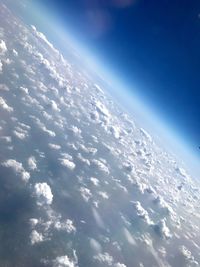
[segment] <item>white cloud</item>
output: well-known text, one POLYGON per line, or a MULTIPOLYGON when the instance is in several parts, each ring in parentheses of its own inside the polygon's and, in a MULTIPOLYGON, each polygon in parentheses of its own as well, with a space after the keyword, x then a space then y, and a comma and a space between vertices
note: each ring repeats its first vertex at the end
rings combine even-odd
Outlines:
POLYGON ((149 133, 146 132, 148 131, 146 131, 142 128, 140 128, 140 131, 143 136, 144 137, 151 142, 152 142, 152 139, 149 133))
POLYGON ((66 167, 70 170, 74 170, 76 166, 75 163, 66 158, 60 158, 59 160, 62 166, 66 167))
POLYGON ((97 178, 93 177, 91 177, 90 180, 91 181, 93 185, 98 186, 99 186, 99 180, 97 178))
POLYGON ((76 227, 74 225, 72 220, 68 219, 67 220, 63 222, 57 221, 55 222, 54 227, 58 230, 63 230, 67 232, 68 233, 76 232, 76 227))
POLYGON ((89 166, 90 166, 90 161, 82 156, 81 153, 78 153, 77 156, 78 159, 83 163, 89 166))
POLYGON ((119 139, 120 135, 120 130, 118 126, 114 125, 112 125, 109 130, 110 130, 111 134, 117 139, 119 139))
POLYGON ((35 230, 33 230, 30 235, 31 244, 33 245, 37 243, 39 243, 43 241, 44 241, 44 239, 43 235, 35 230))
POLYGON ((7 48, 6 43, 2 40, 0 40, 0 56, 5 55, 6 51, 7 53, 7 48))
POLYGON ((104 199, 109 199, 109 197, 107 193, 108 192, 99 191, 98 194, 104 199))
POLYGON ((33 229, 39 222, 40 221, 36 218, 31 218, 29 221, 30 224, 33 229))
POLYGON ((59 112, 60 110, 58 107, 58 106, 54 100, 50 100, 49 106, 50 105, 52 109, 52 110, 57 111, 59 112))
POLYGON ((28 133, 27 132, 17 131, 19 130, 14 130, 13 133, 18 139, 23 140, 27 138, 28 137, 28 133))
POLYGON ((82 133, 81 129, 80 129, 76 126, 72 125, 69 129, 74 135, 74 136, 81 137, 81 131, 82 133))
POLYGON ((61 146, 56 144, 50 143, 47 145, 52 149, 56 150, 60 150, 61 148, 61 146))
POLYGON ((113 257, 106 252, 107 253, 102 254, 104 253, 99 253, 98 255, 94 256, 94 259, 101 263, 102 264, 110 266, 114 265, 113 264, 113 257))
POLYGON ((96 159, 95 159, 91 161, 93 162, 92 163, 96 166, 97 166, 99 170, 107 174, 109 174, 110 173, 109 168, 105 165, 106 164, 101 161, 96 159))
POLYGON ((96 110, 102 115, 108 117, 110 117, 110 114, 108 110, 105 106, 104 104, 99 101, 96 101, 95 104, 96 110))
POLYGON ((70 260, 68 256, 66 254, 65 256, 61 256, 57 257, 54 261, 53 259, 53 267, 74 267, 76 266, 74 262, 70 260))
POLYGON ((157 234, 162 238, 166 238, 167 239, 171 237, 172 236, 169 229, 166 224, 165 220, 163 218, 162 220, 158 222, 158 223, 154 225, 154 229, 157 234))
POLYGON ((5 100, 1 97, 0 98, 0 107, 5 110, 9 112, 12 112, 13 110, 13 108, 8 105, 5 100))
POLYGON ((134 204, 136 210, 137 216, 142 219, 149 225, 153 225, 153 221, 149 218, 148 212, 142 207, 140 202, 138 201, 132 203, 134 204))
POLYGON ((183 259, 185 264, 187 264, 187 266, 191 266, 192 263, 192 266, 199 266, 199 263, 195 260, 193 255, 192 255, 191 251, 190 251, 183 245, 179 247, 179 250, 181 254, 182 258, 183 259))
POLYGON ((27 182, 29 180, 30 176, 31 175, 27 172, 25 170, 23 167, 22 163, 19 162, 13 159, 9 159, 2 163, 2 166, 9 168, 11 168, 16 174, 20 176, 23 181, 27 182))
POLYGON ((80 190, 81 195, 86 202, 88 202, 91 197, 92 197, 92 193, 91 193, 90 189, 89 189, 85 187, 81 187, 80 190))
POLYGON ((34 189, 34 193, 37 198, 37 204, 41 206, 41 205, 45 204, 49 205, 51 204, 53 200, 53 196, 50 186, 46 183, 37 183, 36 185, 35 183, 34 189))
POLYGON ((172 217, 176 215, 175 214, 172 208, 161 196, 158 196, 152 201, 159 206, 163 211, 165 211, 166 214, 172 216, 172 217))
POLYGON ((28 158, 28 165, 30 170, 34 170, 37 169, 37 165, 36 160, 34 156, 32 156, 28 158))
POLYGON ((115 262, 114 267, 126 267, 126 265, 122 263, 116 263, 115 262))

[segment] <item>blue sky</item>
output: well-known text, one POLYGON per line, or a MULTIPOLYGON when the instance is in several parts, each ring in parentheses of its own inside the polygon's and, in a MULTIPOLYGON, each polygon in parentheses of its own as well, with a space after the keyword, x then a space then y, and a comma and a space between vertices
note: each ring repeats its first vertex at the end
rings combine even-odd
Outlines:
POLYGON ((160 113, 168 122, 180 132, 184 139, 191 143, 197 150, 200 143, 200 87, 200 77, 199 73, 200 65, 200 2, 196 0, 192 1, 163 0, 113 1, 103 1, 69 0, 65 1, 43 0, 43 4, 49 6, 49 3, 58 12, 62 22, 74 32, 75 36, 90 48, 93 54, 98 56, 111 69, 124 80, 133 85, 133 94, 135 91, 148 100, 154 110, 160 113))
MULTIPOLYGON (((196 0, 192 2, 188 1, 166 0, 109 0, 105 1, 73 0, 62 1, 58 0, 36 0, 54 14, 54 23, 57 21, 57 29, 63 37, 63 49, 65 44, 65 38, 68 34, 78 44, 78 48, 83 48, 85 58, 89 55, 91 64, 97 65, 104 75, 112 79, 113 84, 122 81, 120 92, 134 97, 138 95, 144 104, 145 110, 150 110, 155 114, 156 120, 163 132, 170 128, 172 134, 168 135, 180 140, 181 145, 188 145, 192 153, 198 157, 200 141, 200 77, 199 73, 200 65, 200 2, 196 0), (123 85, 128 90, 123 90, 123 85)), ((53 19, 44 11, 37 9, 38 17, 35 17, 35 23, 41 26, 41 30, 45 30, 44 22, 53 19)), ((156 122, 151 115, 152 127, 156 122)), ((46 29, 46 34, 50 33, 52 29, 46 29)), ((53 39, 53 34, 49 34, 49 37, 53 39)))

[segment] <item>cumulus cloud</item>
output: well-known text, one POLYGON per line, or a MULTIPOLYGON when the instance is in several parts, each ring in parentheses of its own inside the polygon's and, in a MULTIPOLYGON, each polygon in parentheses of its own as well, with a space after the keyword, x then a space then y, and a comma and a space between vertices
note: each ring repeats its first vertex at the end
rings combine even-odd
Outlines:
POLYGON ((13 133, 18 139, 23 140, 27 138, 28 136, 28 131, 23 129, 19 127, 15 127, 15 131, 14 129, 13 133))
POLYGON ((33 245, 41 242, 45 240, 44 239, 43 235, 35 230, 33 230, 30 235, 31 244, 33 245))
POLYGON ((112 135, 117 139, 119 139, 120 135, 120 128, 118 126, 114 125, 110 126, 110 129, 109 129, 112 135))
POLYGON ((174 216, 174 212, 172 207, 160 196, 158 196, 152 201, 161 208, 166 214, 167 215, 174 216))
POLYGON ((37 204, 41 206, 41 205, 45 204, 49 205, 51 204, 53 200, 53 196, 50 186, 46 183, 36 183, 34 187, 34 194, 37 198, 37 204))
POLYGON ((99 180, 97 178, 93 177, 91 177, 90 180, 91 181, 93 185, 98 186, 99 186, 99 180))
POLYGON ((60 158, 59 160, 61 165, 69 169, 70 170, 74 170, 76 166, 75 163, 67 158, 60 158))
POLYGON ((99 191, 98 194, 104 199, 109 199, 109 197, 107 193, 108 192, 99 191))
POLYGON ((90 166, 90 161, 82 156, 81 153, 78 153, 77 156, 78 159, 83 163, 89 166, 90 166))
POLYGON ((31 227, 34 228, 39 222, 40 221, 36 218, 31 218, 29 221, 31 227))
POLYGON ((184 262, 184 264, 187 264, 187 266, 199 266, 199 264, 195 259, 190 250, 189 250, 183 245, 179 247, 179 250, 182 258, 184 262))
POLYGON ((93 162, 92 163, 101 171, 107 174, 111 173, 110 172, 109 169, 104 162, 103 162, 99 160, 95 159, 91 161, 93 162))
POLYGON ((81 137, 81 131, 82 133, 81 129, 80 129, 76 126, 73 125, 68 129, 72 132, 70 133, 74 133, 72 134, 77 137, 81 137))
POLYGON ((74 262, 70 260, 68 256, 66 254, 65 256, 61 256, 57 257, 54 261, 53 259, 53 267, 74 267, 76 266, 74 262))
POLYGON ((147 131, 142 128, 140 128, 140 131, 143 137, 145 137, 148 141, 152 142, 152 139, 149 133, 147 133, 147 131))
POLYGON ((114 267, 126 267, 126 265, 122 263, 116 263, 115 262, 114 267))
POLYGON ((134 205, 136 212, 137 216, 143 220, 144 222, 145 220, 145 223, 149 225, 153 225, 153 221, 149 218, 149 216, 148 212, 144 209, 139 201, 135 201, 137 202, 132 202, 134 205))
POLYGON ((80 190, 81 195, 86 202, 88 202, 91 197, 92 197, 92 193, 91 193, 90 189, 89 189, 85 187, 81 187, 80 190))
POLYGON ((5 100, 1 97, 0 98, 0 107, 5 110, 9 112, 12 112, 13 110, 13 108, 8 105, 5 100))
POLYGON ((101 263, 102 264, 110 266, 114 265, 113 264, 113 260, 114 262, 113 258, 109 253, 105 252, 106 253, 100 253, 95 256, 94 255, 94 259, 101 263))
POLYGON ((103 103, 97 100, 96 100, 95 104, 94 102, 97 112, 98 112, 102 115, 108 117, 110 116, 110 114, 108 110, 103 103))
POLYGON ((13 159, 11 159, 4 161, 2 164, 2 166, 9 168, 11 168, 16 174, 20 176, 23 181, 27 182, 29 180, 30 176, 31 175, 27 172, 25 170, 23 167, 22 163, 19 162, 13 159))
POLYGON ((76 227, 74 225, 72 220, 68 219, 67 220, 63 222, 57 221, 55 222, 54 227, 58 230, 62 230, 67 232, 68 233, 76 232, 76 227))
POLYGON ((61 148, 61 146, 56 144, 50 143, 47 145, 52 149, 56 150, 60 150, 61 148))
POLYGON ((166 224, 166 221, 163 219, 161 220, 156 224, 153 226, 156 233, 157 234, 162 238, 168 239, 169 238, 172 236, 169 229, 166 224))
POLYGON ((0 56, 5 55, 6 51, 7 53, 7 48, 6 43, 2 40, 0 40, 0 56))
POLYGON ((34 170, 37 169, 37 165, 36 160, 34 156, 32 156, 28 158, 28 165, 30 170, 34 170))

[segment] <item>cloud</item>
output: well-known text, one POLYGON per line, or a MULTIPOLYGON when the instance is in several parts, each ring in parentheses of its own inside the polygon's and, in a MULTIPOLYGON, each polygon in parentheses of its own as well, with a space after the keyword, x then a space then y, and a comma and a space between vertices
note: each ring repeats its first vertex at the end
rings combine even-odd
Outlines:
POLYGON ((30 224, 33 229, 39 222, 40 221, 36 218, 31 218, 29 221, 30 224))
POLYGON ((28 165, 30 170, 34 170, 37 169, 37 165, 36 160, 34 156, 32 156, 28 158, 28 165))
POLYGON ((126 267, 126 265, 122 263, 116 263, 115 262, 114 267, 126 267))
POLYGON ((80 129, 76 126, 72 125, 69 129, 70 132, 74 134, 73 135, 77 137, 81 137, 81 131, 82 133, 81 129, 80 129))
POLYGON ((152 225, 154 224, 152 220, 150 219, 147 211, 142 207, 140 202, 138 201, 134 202, 132 202, 134 205, 136 212, 137 216, 143 220, 147 225, 152 225))
POLYGON ((172 207, 160 196, 158 196, 153 200, 154 204, 158 205, 166 214, 166 215, 170 215, 172 217, 176 216, 175 215, 175 214, 172 207))
POLYGON ((90 180, 91 181, 93 185, 98 186, 99 186, 99 180, 97 178, 93 177, 91 177, 90 180))
POLYGON ((0 98, 0 107, 5 110, 9 112, 12 112, 13 110, 13 108, 8 105, 5 100, 1 97, 0 98))
POLYGON ((106 252, 104 253, 99 253, 98 255, 94 256, 94 259, 101 263, 102 265, 103 263, 105 267, 105 265, 112 266, 113 264, 113 257, 106 252))
POLYGON ((104 199, 109 199, 109 197, 107 193, 108 192, 99 191, 98 194, 104 199))
POLYGON ((46 183, 37 183, 36 185, 35 183, 34 190, 34 194, 37 198, 37 203, 40 207, 41 206, 44 204, 49 205, 51 204, 53 200, 53 196, 50 186, 46 183))
POLYGON ((91 197, 92 197, 92 193, 91 193, 90 189, 89 189, 85 187, 81 187, 80 190, 81 195, 86 202, 88 202, 91 197))
POLYGON ((67 158, 63 157, 65 158, 59 158, 60 164, 65 167, 69 169, 70 170, 74 170, 76 166, 75 163, 67 158))
POLYGON ((16 174, 20 176, 23 181, 27 182, 29 180, 30 176, 31 175, 27 172, 25 170, 23 167, 22 163, 19 162, 13 159, 9 159, 2 163, 2 166, 9 168, 11 168, 16 174))
POLYGON ((44 239, 43 235, 35 230, 33 230, 30 235, 31 244, 33 245, 41 242, 45 240, 44 239))
POLYGON ((91 161, 93 162, 92 163, 101 171, 107 174, 111 173, 110 172, 109 169, 105 164, 105 163, 101 161, 103 160, 99 160, 95 159, 91 161))
POLYGON ((166 225, 166 223, 165 219, 160 220, 157 224, 156 224, 153 226, 155 233, 159 235, 162 238, 168 239, 172 236, 169 229, 166 225))
POLYGON ((2 40, 0 40, 0 56, 6 55, 4 54, 7 52, 7 48, 6 43, 2 40))
POLYGON ((74 225, 72 220, 68 219, 67 220, 63 222, 57 221, 56 221, 54 225, 55 229, 60 230, 66 231, 68 233, 76 232, 76 227, 74 225))
POLYGON ((15 131, 14 129, 13 133, 18 139, 23 140, 27 138, 28 136, 28 131, 23 129, 19 127, 15 127, 15 131))
POLYGON ((90 166, 90 161, 82 156, 81 153, 78 153, 77 156, 78 159, 83 163, 89 166, 90 166))
POLYGON ((187 264, 187 266, 199 266, 199 263, 195 260, 193 255, 192 255, 191 251, 190 251, 183 245, 179 247, 179 251, 184 262, 184 264, 187 264))
POLYGON ((47 145, 52 149, 56 150, 60 150, 61 148, 61 146, 56 144, 50 143, 47 145))
POLYGON ((140 132, 145 139, 146 139, 150 142, 152 142, 152 138, 148 132, 147 134, 147 131, 142 128, 140 128, 140 132))
POLYGON ((71 261, 67 255, 63 256, 61 256, 57 257, 54 261, 53 259, 53 267, 75 267, 76 265, 74 261, 71 261))

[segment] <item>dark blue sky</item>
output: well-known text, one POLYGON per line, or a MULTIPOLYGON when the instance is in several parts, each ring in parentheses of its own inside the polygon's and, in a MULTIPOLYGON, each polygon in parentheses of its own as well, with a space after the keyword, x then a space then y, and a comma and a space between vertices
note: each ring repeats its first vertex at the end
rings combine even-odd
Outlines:
POLYGON ((92 53, 97 54, 103 62, 116 72, 130 84, 134 84, 133 88, 140 90, 139 93, 147 98, 153 108, 168 120, 181 134, 187 140, 191 140, 196 150, 200 144, 200 0, 194 0, 113 0, 37 0, 47 6, 52 6, 57 13, 64 24, 71 28, 77 38, 81 40, 90 47, 92 53))

